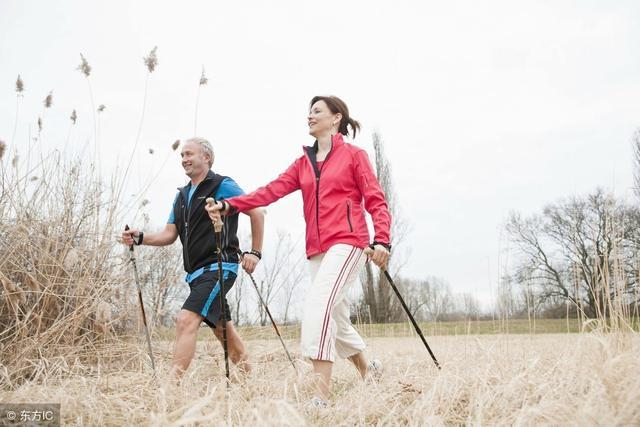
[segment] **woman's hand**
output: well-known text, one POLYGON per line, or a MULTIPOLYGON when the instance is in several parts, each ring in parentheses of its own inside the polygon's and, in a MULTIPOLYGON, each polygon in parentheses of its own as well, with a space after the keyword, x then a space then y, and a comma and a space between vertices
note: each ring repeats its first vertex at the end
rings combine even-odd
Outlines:
POLYGON ((386 269, 387 263, 390 256, 390 252, 383 245, 377 244, 373 246, 373 248, 369 247, 365 249, 365 253, 372 262, 382 269, 386 269))

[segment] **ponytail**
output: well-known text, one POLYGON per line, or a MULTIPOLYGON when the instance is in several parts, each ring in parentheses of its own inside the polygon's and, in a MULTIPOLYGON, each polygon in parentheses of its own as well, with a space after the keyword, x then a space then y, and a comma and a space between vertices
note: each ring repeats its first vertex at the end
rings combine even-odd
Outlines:
POLYGON ((353 133, 353 138, 355 139, 357 133, 360 129, 360 125, 358 121, 355 120, 350 117, 344 118, 341 121, 341 127, 338 131, 344 135, 349 135, 348 128, 347 130, 347 125, 349 125, 350 126, 353 133))

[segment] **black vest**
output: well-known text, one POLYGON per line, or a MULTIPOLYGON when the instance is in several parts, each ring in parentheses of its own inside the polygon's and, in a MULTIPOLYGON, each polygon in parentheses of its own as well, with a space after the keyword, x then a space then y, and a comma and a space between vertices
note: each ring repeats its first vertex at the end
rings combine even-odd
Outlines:
MULTIPOLYGON (((206 177, 197 187, 188 208, 187 203, 190 184, 178 189, 179 194, 173 208, 175 223, 183 248, 183 256, 184 268, 187 273, 191 273, 200 268, 218 262, 214 229, 211 221, 205 209, 206 201, 208 197, 214 198, 222 181, 227 177, 209 171, 206 177)), ((223 217, 223 227, 221 241, 222 262, 239 263, 238 249, 239 243, 237 235, 238 219, 238 214, 223 217)))

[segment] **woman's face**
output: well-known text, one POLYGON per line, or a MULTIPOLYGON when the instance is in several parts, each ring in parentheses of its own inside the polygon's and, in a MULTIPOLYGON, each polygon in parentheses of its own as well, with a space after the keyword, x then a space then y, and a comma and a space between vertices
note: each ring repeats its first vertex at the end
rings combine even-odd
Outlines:
POLYGON ((337 129, 342 115, 339 113, 333 114, 324 101, 320 100, 313 104, 310 110, 308 117, 309 134, 317 138, 318 138, 324 135, 330 135, 337 133, 337 129))

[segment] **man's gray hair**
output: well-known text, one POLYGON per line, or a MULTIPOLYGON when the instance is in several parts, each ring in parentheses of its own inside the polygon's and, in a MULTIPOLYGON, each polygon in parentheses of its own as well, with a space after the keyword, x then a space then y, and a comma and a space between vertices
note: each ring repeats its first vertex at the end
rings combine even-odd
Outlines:
POLYGON ((211 168, 213 164, 214 160, 214 154, 213 149, 211 143, 207 140, 203 138, 199 137, 193 137, 188 139, 185 143, 189 143, 190 142, 198 144, 201 146, 203 153, 207 154, 210 158, 209 164, 209 168, 211 168))

